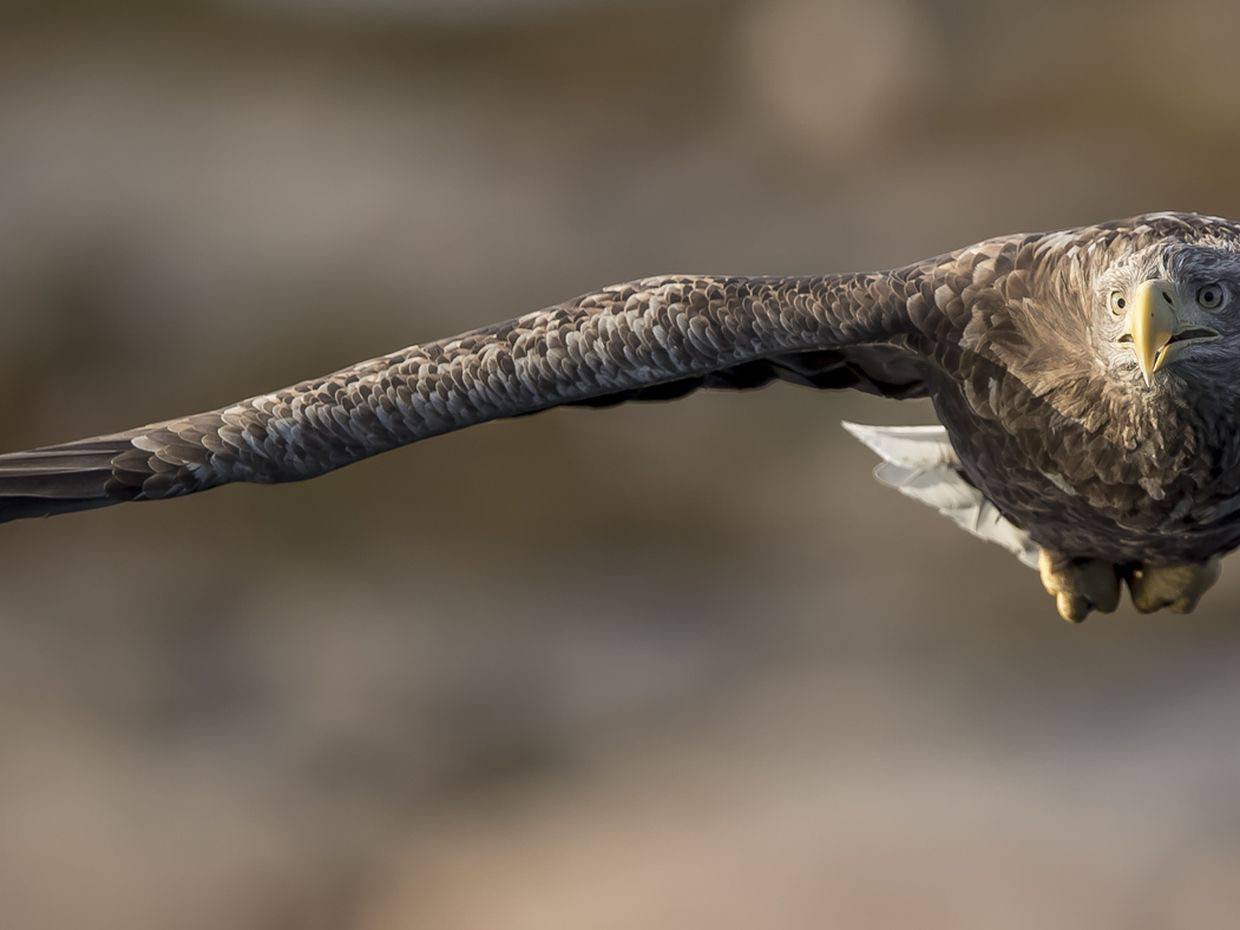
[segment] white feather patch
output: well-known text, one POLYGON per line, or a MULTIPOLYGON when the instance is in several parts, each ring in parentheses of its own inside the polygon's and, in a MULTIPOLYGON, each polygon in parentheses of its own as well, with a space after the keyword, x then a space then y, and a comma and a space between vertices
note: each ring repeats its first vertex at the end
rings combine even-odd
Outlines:
POLYGON ((959 462, 943 426, 879 427, 843 422, 844 428, 883 459, 873 472, 879 482, 927 505, 947 516, 968 532, 982 539, 995 543, 1012 552, 1026 565, 1036 568, 1038 564, 1038 547, 1025 532, 1010 523, 982 493, 963 478, 958 469, 959 462))

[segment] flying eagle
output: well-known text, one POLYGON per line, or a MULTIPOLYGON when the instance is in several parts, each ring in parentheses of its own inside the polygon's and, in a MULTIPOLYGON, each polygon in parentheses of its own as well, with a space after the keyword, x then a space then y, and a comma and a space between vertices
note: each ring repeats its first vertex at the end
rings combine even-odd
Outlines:
POLYGON ((699 388, 748 389, 779 379, 816 388, 854 388, 891 398, 930 397, 942 426, 884 429, 845 424, 884 459, 878 478, 951 515, 969 530, 1007 546, 1039 571, 1063 618, 1079 622, 1092 610, 1114 611, 1125 581, 1138 610, 1190 611, 1219 574, 1219 558, 1240 544, 1240 225, 1215 217, 1164 212, 1064 231, 997 237, 891 271, 792 277, 668 275, 611 286, 493 326, 399 351, 226 407, 108 435, 0 456, 0 521, 179 496, 234 482, 276 483, 310 478, 392 448, 479 423, 567 405, 605 406, 629 400, 669 400, 699 388))

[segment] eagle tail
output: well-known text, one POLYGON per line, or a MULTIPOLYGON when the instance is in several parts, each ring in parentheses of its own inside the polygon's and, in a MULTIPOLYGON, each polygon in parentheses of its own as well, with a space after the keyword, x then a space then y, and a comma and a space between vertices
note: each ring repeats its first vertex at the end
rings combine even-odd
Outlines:
POLYGON ((1026 565, 1037 569, 1039 549, 1026 532, 1007 520, 993 503, 965 477, 945 429, 942 425, 899 427, 879 427, 843 422, 844 428, 883 459, 873 472, 879 482, 929 506, 948 517, 972 535, 999 545, 1013 553, 1026 565))

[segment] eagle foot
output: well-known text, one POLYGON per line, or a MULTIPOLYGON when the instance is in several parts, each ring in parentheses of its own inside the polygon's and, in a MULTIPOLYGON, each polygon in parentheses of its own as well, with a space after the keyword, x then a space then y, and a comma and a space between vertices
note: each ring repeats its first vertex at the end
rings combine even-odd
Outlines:
POLYGON ((1204 562, 1163 565, 1143 565, 1131 571, 1126 577, 1134 606, 1141 613, 1149 613, 1165 608, 1180 614, 1190 613, 1197 605, 1201 597, 1218 579, 1221 573, 1220 558, 1214 557, 1204 562))
POLYGON ((1120 595, 1120 574, 1116 565, 1099 559, 1067 557, 1042 549, 1039 558, 1039 570, 1045 590, 1054 597, 1059 614, 1064 620, 1074 623, 1082 622, 1092 609, 1108 614, 1117 608, 1120 595))

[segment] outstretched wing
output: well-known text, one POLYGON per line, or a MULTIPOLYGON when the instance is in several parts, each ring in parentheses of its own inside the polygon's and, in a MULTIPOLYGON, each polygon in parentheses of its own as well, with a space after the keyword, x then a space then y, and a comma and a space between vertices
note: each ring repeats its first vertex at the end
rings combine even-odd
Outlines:
POLYGON ((923 286, 918 273, 909 270, 884 274, 780 278, 670 276, 617 285, 501 324, 380 357, 322 377, 212 411, 105 436, 0 456, 0 521, 101 507, 124 501, 173 497, 236 481, 267 483, 305 479, 408 443, 494 419, 527 414, 564 404, 604 405, 630 399, 667 399, 701 386, 751 388, 777 377, 819 387, 857 387, 893 397, 924 393, 921 371, 900 346, 907 329, 909 304, 923 286))

